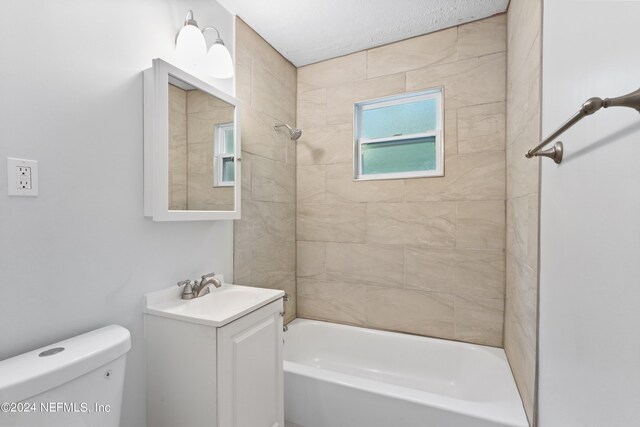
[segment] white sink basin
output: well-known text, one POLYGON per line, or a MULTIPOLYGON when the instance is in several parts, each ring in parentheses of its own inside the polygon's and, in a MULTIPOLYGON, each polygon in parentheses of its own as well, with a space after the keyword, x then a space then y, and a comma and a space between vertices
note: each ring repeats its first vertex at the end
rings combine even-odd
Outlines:
POLYGON ((199 298, 188 300, 181 300, 182 289, 177 286, 146 294, 144 304, 144 312, 150 314, 216 327, 220 327, 261 307, 284 296, 284 291, 235 285, 231 284, 225 284, 219 288, 211 287, 211 292, 199 298))

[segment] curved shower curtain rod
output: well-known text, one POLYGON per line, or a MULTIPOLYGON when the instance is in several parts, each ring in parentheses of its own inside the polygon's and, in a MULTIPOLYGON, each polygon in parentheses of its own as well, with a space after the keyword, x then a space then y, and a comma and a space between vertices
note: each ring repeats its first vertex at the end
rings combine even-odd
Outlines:
POLYGON ((543 147, 557 138, 586 116, 593 114, 602 108, 617 107, 623 107, 632 108, 640 112, 640 89, 620 97, 603 99, 596 97, 588 99, 581 107, 579 111, 566 122, 557 130, 534 148, 529 150, 525 156, 529 158, 540 156, 552 158, 557 165, 562 162, 564 148, 561 141, 556 142, 553 147, 543 151, 540 151, 543 147))

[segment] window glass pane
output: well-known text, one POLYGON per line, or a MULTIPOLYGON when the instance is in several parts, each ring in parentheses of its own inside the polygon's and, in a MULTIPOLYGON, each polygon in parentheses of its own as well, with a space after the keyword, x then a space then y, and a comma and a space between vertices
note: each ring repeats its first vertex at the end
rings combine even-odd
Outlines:
POLYGON ((362 171, 363 175, 370 174, 378 174, 402 172, 423 171, 436 170, 436 139, 434 135, 429 137, 412 139, 402 141, 386 142, 362 144, 362 171))
POLYGON ((222 178, 224 182, 233 182, 234 180, 234 159, 232 158, 225 158, 222 160, 223 166, 222 174, 223 176, 222 178))
POLYGON ((234 133, 233 129, 228 129, 224 131, 225 138, 224 153, 229 154, 233 154, 234 152, 234 133))
POLYGON ((437 104, 436 99, 432 98, 419 101, 384 107, 365 110, 362 111, 362 137, 370 139, 412 134, 418 133, 422 133, 436 129, 436 111, 437 104))

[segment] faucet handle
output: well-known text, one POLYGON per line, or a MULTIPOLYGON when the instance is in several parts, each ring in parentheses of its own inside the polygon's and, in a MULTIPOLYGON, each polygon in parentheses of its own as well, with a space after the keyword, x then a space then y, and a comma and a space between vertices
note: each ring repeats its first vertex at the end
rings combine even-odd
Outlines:
POLYGON ((206 274, 201 277, 202 280, 212 277, 213 277, 217 274, 214 272, 206 274))
POLYGON ((184 285, 183 291, 181 295, 181 298, 186 300, 194 298, 194 294, 192 282, 191 280, 185 280, 177 283, 179 287, 184 285))

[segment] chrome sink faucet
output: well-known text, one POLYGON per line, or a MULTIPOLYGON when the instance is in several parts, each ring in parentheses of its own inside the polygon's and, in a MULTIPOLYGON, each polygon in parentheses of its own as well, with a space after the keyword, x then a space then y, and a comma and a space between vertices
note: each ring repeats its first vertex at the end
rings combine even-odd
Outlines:
POLYGON ((191 280, 186 280, 178 282, 177 286, 184 286, 181 296, 182 300, 188 300, 201 297, 211 292, 209 288, 212 284, 217 288, 222 286, 221 280, 215 277, 215 273, 209 273, 201 277, 201 279, 191 280))

